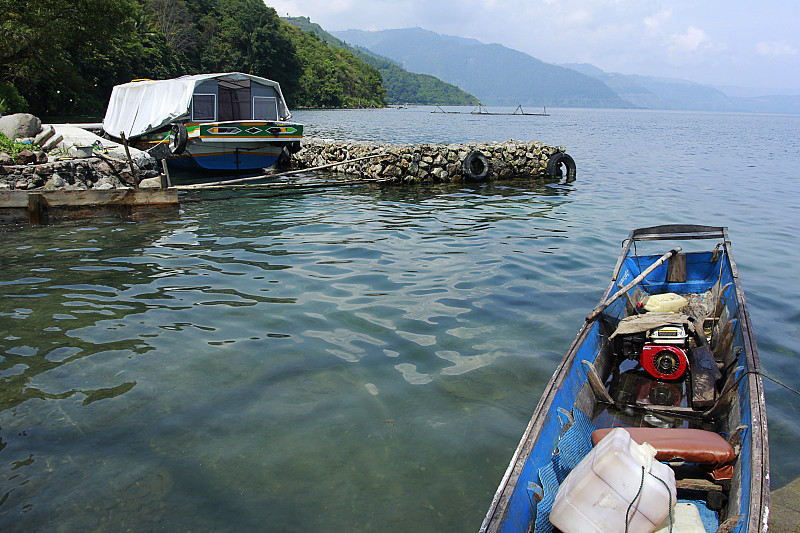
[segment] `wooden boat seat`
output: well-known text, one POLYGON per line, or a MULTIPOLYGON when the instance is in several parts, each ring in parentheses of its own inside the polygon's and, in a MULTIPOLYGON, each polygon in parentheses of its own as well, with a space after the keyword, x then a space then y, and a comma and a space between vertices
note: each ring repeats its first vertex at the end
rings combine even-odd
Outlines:
MULTIPOLYGON (((656 449, 656 459, 663 461, 670 461, 681 460, 687 463, 695 463, 701 466, 710 473, 713 478, 718 481, 730 480, 733 473, 733 464, 736 457, 736 453, 732 445, 720 435, 714 432, 697 429, 681 428, 639 428, 625 427, 633 440, 640 444, 646 441, 656 449)), ((595 446, 612 428, 602 428, 592 432, 592 442, 595 446)))

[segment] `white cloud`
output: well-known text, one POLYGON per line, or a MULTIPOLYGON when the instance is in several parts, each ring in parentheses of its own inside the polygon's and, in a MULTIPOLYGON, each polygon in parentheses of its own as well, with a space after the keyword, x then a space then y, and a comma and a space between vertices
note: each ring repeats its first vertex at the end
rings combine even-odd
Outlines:
POLYGON ((783 42, 762 42, 757 44, 756 49, 759 54, 765 56, 788 56, 797 54, 797 49, 782 41, 783 42))
POLYGON ((695 52, 700 49, 702 45, 710 44, 710 37, 701 29, 691 26, 689 26, 685 33, 668 35, 668 42, 670 42, 672 50, 681 53, 688 53, 695 52))
POLYGON ((692 25, 688 26, 685 31, 681 32, 672 31, 668 26, 673 13, 671 9, 662 9, 654 14, 644 18, 643 21, 647 34, 659 41, 661 45, 668 47, 671 54, 685 54, 695 52, 705 45, 710 46, 711 40, 707 33, 703 30, 692 25))
POLYGON ((590 24, 593 18, 591 14, 587 11, 583 9, 578 9, 567 15, 567 23, 573 26, 579 25, 580 26, 586 26, 590 24))
POLYGON ((670 9, 663 9, 655 14, 645 18, 643 22, 648 31, 652 34, 656 34, 657 35, 663 33, 661 26, 671 18, 672 12, 670 9))

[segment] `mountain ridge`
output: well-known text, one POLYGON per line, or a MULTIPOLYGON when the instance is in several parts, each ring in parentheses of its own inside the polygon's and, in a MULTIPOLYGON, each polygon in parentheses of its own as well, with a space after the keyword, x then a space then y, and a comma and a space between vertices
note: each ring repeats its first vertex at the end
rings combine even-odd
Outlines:
POLYGON ((652 109, 694 110, 703 111, 735 111, 770 113, 784 113, 795 114, 800 113, 800 94, 781 94, 777 89, 764 89, 759 90, 736 87, 717 87, 698 83, 684 79, 614 73, 609 73, 591 64, 581 63, 561 65, 595 77, 603 81, 613 89, 623 98, 641 107, 652 109))
POLYGON ((475 105, 479 103, 477 98, 456 86, 445 82, 431 75, 407 71, 391 59, 375 53, 363 47, 352 46, 332 35, 316 23, 312 23, 308 17, 284 17, 283 21, 296 27, 305 32, 313 34, 328 45, 345 50, 366 64, 377 69, 383 79, 383 85, 387 92, 386 99, 389 104, 450 105, 475 105))
POLYGON ((442 35, 420 28, 370 32, 359 30, 329 32, 335 37, 355 46, 362 46, 378 54, 396 61, 408 70, 431 75, 457 86, 479 98, 484 105, 527 105, 540 106, 629 108, 634 106, 623 100, 601 81, 569 69, 546 63, 523 53, 495 43, 487 45, 475 39, 442 35))
POLYGON ((554 65, 496 43, 486 44, 472 38, 443 35, 419 27, 413 28, 373 31, 357 30, 333 31, 333 36, 352 45, 362 47, 414 71, 429 74, 477 96, 483 104, 513 106, 519 104, 525 105, 561 107, 601 107, 734 112, 800 113, 800 95, 781 95, 770 89, 771 94, 760 96, 740 90, 745 96, 732 95, 720 88, 683 79, 609 73, 593 65, 574 63, 554 65))

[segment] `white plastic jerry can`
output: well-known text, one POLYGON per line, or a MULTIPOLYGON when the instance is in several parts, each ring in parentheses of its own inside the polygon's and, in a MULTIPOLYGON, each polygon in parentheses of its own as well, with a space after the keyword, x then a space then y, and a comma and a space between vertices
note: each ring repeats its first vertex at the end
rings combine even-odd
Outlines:
POLYGON ((571 472, 559 487, 550 516, 551 523, 565 533, 624 533, 626 529, 630 533, 653 533, 669 514, 670 510, 676 503, 676 485, 673 470, 654 459, 656 451, 649 443, 637 444, 624 428, 615 428, 602 439, 571 472))

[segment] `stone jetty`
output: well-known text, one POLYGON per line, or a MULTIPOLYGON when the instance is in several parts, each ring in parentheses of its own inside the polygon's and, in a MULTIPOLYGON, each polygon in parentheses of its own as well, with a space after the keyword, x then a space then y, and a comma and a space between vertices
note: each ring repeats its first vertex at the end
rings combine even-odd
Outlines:
POLYGON ((510 140, 503 142, 456 144, 418 144, 400 145, 368 142, 305 138, 300 151, 292 156, 292 166, 299 169, 314 168, 338 162, 355 161, 334 167, 331 171, 351 176, 402 183, 437 183, 476 180, 506 179, 516 177, 544 177, 561 175, 555 167, 558 160, 566 165, 568 178, 574 178, 574 163, 562 147, 547 146, 538 141, 528 142, 510 140), (370 159, 363 159, 372 155, 381 156, 370 159))
POLYGON ((19 152, 14 159, 8 154, 0 152, 0 190, 104 190, 132 187, 146 180, 145 185, 158 186, 160 175, 158 161, 146 153, 132 148, 126 153, 123 146, 107 139, 103 139, 82 128, 68 125, 42 125, 38 118, 28 114, 18 114, 0 118, 0 131, 8 137, 28 144, 30 148, 19 152))
MULTIPOLYGON (((565 177, 570 180, 575 178, 575 163, 562 147, 549 146, 537 141, 516 141, 452 144, 395 144, 310 138, 303 138, 299 151, 285 154, 294 169, 316 169, 320 167, 356 179, 408 184, 418 184, 507 179, 517 177, 565 177)), ((18 153, 15 158, 0 152, 0 191, 97 190, 119 189, 161 186, 160 162, 147 153, 99 137, 81 127, 66 125, 44 125, 33 115, 19 114, 0 118, 0 131, 10 138, 28 143, 31 148, 18 153)))

